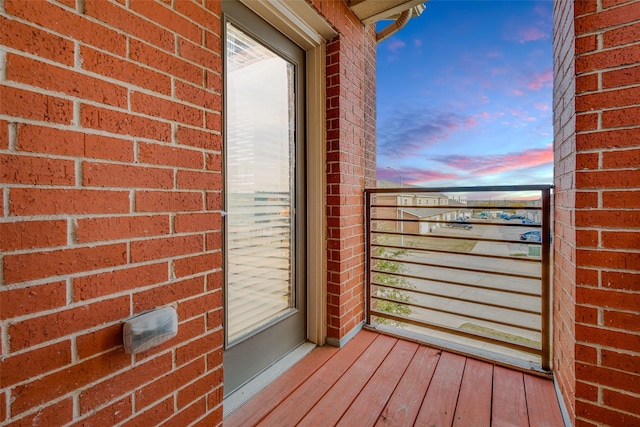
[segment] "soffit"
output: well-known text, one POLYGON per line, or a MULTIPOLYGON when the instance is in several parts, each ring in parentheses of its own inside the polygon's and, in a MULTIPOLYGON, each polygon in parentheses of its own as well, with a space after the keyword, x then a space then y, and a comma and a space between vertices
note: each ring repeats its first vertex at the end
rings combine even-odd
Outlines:
POLYGON ((402 13, 412 8, 421 6, 427 0, 351 0, 350 5, 351 9, 364 24, 374 23, 380 20, 396 19, 402 13))

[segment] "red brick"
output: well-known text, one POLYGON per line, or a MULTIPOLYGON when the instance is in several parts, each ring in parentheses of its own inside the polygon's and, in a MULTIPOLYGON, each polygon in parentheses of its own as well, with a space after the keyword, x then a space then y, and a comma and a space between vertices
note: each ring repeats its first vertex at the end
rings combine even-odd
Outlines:
POLYGON ((136 412, 136 417, 121 425, 123 427, 157 426, 163 421, 170 417, 174 410, 174 401, 173 397, 170 397, 141 413, 136 412))
POLYGON ((80 219, 77 222, 76 238, 79 243, 114 240, 128 238, 153 236, 170 234, 169 217, 164 215, 145 215, 143 216, 111 217, 80 219))
MULTIPOLYGON (((576 340, 588 343, 597 344, 618 349, 625 350, 634 351, 640 348, 640 335, 629 333, 619 332, 608 329, 603 329, 586 325, 577 324, 575 328, 576 340)), ((635 393, 640 392, 640 376, 636 384, 635 393)), ((588 380, 597 383, 597 380, 588 380)), ((618 383, 616 387, 621 386, 618 383)))
MULTIPOLYGON (((177 334, 172 338, 157 346, 142 353, 137 354, 136 357, 138 361, 155 356, 157 354, 169 351, 185 341, 189 341, 204 333, 206 329, 205 328, 204 320, 201 316, 200 318, 196 318, 189 321, 185 321, 179 324, 177 334)), ((183 318, 178 312, 178 318, 182 320, 183 318)))
POLYGON ((197 211, 202 210, 204 206, 202 195, 200 192, 170 192, 148 191, 136 191, 136 212, 174 212, 197 211))
POLYGON ((594 188, 627 188, 631 182, 640 182, 640 170, 627 170, 614 173, 609 172, 611 171, 580 171, 576 172, 576 187, 581 189, 594 188))
POLYGON ((176 134, 176 141, 180 144, 211 150, 220 151, 222 142, 221 136, 210 132, 178 126, 176 134))
POLYGON ((171 78, 163 74, 138 65, 126 59, 110 55, 106 53, 95 50, 85 46, 81 46, 80 48, 83 69, 108 77, 144 88, 149 90, 167 95, 171 95, 171 78))
POLYGON ((97 163, 83 162, 83 185, 86 187, 112 187, 135 188, 163 188, 168 189, 173 187, 173 170, 169 169, 154 168, 142 166, 137 166, 103 163, 97 163))
POLYGON ((578 401, 576 403, 576 417, 583 417, 601 424, 599 425, 620 426, 635 426, 640 424, 640 418, 633 415, 626 414, 600 406, 593 405, 586 402, 578 401))
MULTIPOLYGON (((630 150, 605 152, 602 153, 603 157, 603 168, 625 168, 640 167, 640 149, 634 149, 630 150)), ((627 195, 631 195, 631 193, 627 193, 627 195)))
POLYGON ((634 1, 625 5, 580 17, 575 19, 575 28, 576 34, 581 34, 605 29, 608 27, 624 24, 630 21, 630 17, 637 16, 637 5, 634 1))
POLYGON ((45 347, 12 356, 7 357, 0 361, 0 377, 3 387, 8 387, 15 384, 41 375, 53 370, 61 368, 71 363, 72 359, 71 350, 71 342, 68 340, 45 347))
POLYGON ((21 151, 67 155, 77 157, 86 157, 125 161, 133 161, 133 142, 119 139, 70 131, 24 124, 18 124, 18 147, 21 151))
POLYGON ((637 250, 640 249, 640 231, 630 232, 602 231, 602 245, 604 248, 619 249, 633 249, 637 250))
MULTIPOLYGON (((619 108, 614 110, 604 111, 602 114, 602 124, 604 128, 610 128, 630 126, 636 125, 640 119, 640 107, 632 107, 628 108, 619 108)), ((640 130, 636 133, 640 136, 640 130)))
MULTIPOLYGON (((604 208, 640 208, 640 194, 636 191, 605 191, 602 195, 602 204, 604 208)), ((618 226, 624 226, 626 223, 619 223, 618 226)), ((628 227, 634 223, 627 223, 628 227)))
POLYGON ((196 169, 203 169, 204 165, 203 153, 200 151, 158 144, 151 144, 140 142, 138 146, 139 154, 139 162, 196 169))
POLYGON ((598 350, 593 347, 581 344, 575 344, 575 360, 583 362, 593 364, 597 364, 598 356, 598 350))
POLYGON ((623 48, 612 49, 606 51, 582 55, 576 59, 575 63, 576 73, 579 74, 610 68, 633 65, 640 62, 640 49, 630 49, 626 47, 621 47, 623 48))
POLYGON ((222 200, 221 193, 219 192, 207 192, 206 197, 207 209, 210 210, 217 210, 215 211, 221 210, 222 206, 222 200))
POLYGON ((66 283, 63 281, 21 288, 9 289, 3 289, 0 293, 2 301, 11 301, 11 304, 3 304, 0 314, 0 319, 9 319, 15 317, 26 315, 61 307, 66 306, 66 283))
POLYGON ((221 262, 222 257, 220 252, 215 253, 205 254, 186 258, 179 259, 174 261, 174 272, 177 278, 193 275, 220 268, 222 267, 221 262))
POLYGON ((207 233, 205 237, 206 249, 208 251, 216 250, 220 250, 222 247, 222 233, 220 232, 214 232, 210 233, 207 233))
POLYGON ((576 384, 575 396, 577 399, 588 400, 594 402, 598 402, 598 387, 590 384, 585 383, 578 381, 576 384))
POLYGON ((619 227, 624 224, 636 224, 640 223, 640 213, 632 210, 591 210, 580 211, 576 211, 576 227, 619 227))
POLYGON ((179 99, 189 103, 197 105, 208 110, 221 111, 222 105, 222 99, 219 93, 218 93, 177 80, 175 83, 175 96, 179 99))
POLYGON ((172 257, 202 252, 204 248, 202 236, 196 235, 182 236, 166 237, 149 240, 131 242, 130 246, 131 256, 131 262, 140 262, 172 257))
POLYGON ((206 413, 206 399, 202 398, 189 406, 180 410, 175 414, 160 425, 161 427, 172 426, 180 426, 191 425, 195 420, 199 418, 206 413))
POLYGON ((85 190, 65 189, 16 188, 10 190, 10 210, 12 215, 44 215, 67 214, 114 213, 124 213, 129 212, 130 204, 128 191, 85 190))
POLYGON ((177 57, 171 55, 139 41, 132 39, 130 43, 130 58, 133 60, 176 77, 186 80, 199 85, 202 85, 204 81, 204 73, 202 69, 177 57))
POLYGON ((94 129, 107 131, 118 134, 136 136, 166 142, 171 140, 171 124, 123 112, 107 109, 85 104, 82 104, 81 111, 81 118, 82 126, 94 129))
POLYGON ((631 290, 637 290, 640 283, 640 274, 631 272, 624 272, 602 271, 602 286, 608 288, 612 289, 631 290))
POLYGON ((611 269, 628 269, 640 265, 640 253, 617 252, 613 251, 595 250, 576 250, 576 263, 582 266, 599 267, 611 269))
POLYGON ((74 64, 74 43, 61 37, 20 22, 0 16, 0 44, 17 50, 22 52, 29 53, 70 66, 74 64))
POLYGON ((122 323, 113 325, 82 335, 76 337, 76 345, 78 357, 84 359, 106 351, 111 351, 118 347, 122 347, 122 323))
POLYGON ((638 407, 639 397, 620 393, 612 390, 604 389, 603 392, 603 396, 604 404, 612 408, 628 412, 635 415, 637 417, 635 421, 640 424, 640 416, 638 416, 638 407))
POLYGON ((220 23, 220 16, 221 14, 219 10, 215 11, 209 11, 201 6, 191 1, 185 0, 179 0, 175 2, 175 7, 176 11, 196 22, 201 26, 213 31, 219 32, 221 28, 220 23))
POLYGON ((133 405, 131 396, 127 396, 99 410, 88 417, 80 420, 72 425, 72 427, 99 426, 111 426, 120 425, 122 421, 130 417, 133 413, 133 405))
POLYGON ((220 55, 209 50, 201 47, 197 44, 192 43, 179 37, 178 43, 179 52, 181 57, 204 67, 205 68, 219 72, 222 72, 222 64, 220 55))
POLYGON ((24 426, 34 427, 39 426, 44 427, 65 425, 73 420, 73 399, 68 398, 51 405, 40 408, 39 410, 20 419, 14 423, 8 424, 13 427, 24 426))
POLYGON ((589 1, 574 2, 574 16, 577 17, 583 15, 592 13, 597 10, 597 3, 589 1))
POLYGON ((125 264, 127 252, 126 244, 114 244, 93 247, 79 248, 73 248, 54 251, 27 253, 4 256, 4 278, 6 283, 12 283, 75 273, 116 266, 125 264))
POLYGON ((602 72, 602 85, 603 89, 614 88, 624 86, 637 84, 640 71, 640 65, 635 66, 609 71, 602 72))
POLYGON ((578 323, 582 323, 594 325, 598 325, 598 309, 591 307, 585 307, 577 304, 575 314, 575 321, 578 323))
POLYGON ((196 296, 204 292, 204 281, 202 277, 193 278, 174 282, 155 287, 149 290, 138 292, 133 296, 133 308, 135 314, 149 309, 164 306, 185 299, 196 296))
POLYGON ((597 35, 589 35, 581 37, 575 39, 575 44, 576 46, 575 51, 576 55, 578 55, 590 52, 597 50, 598 46, 597 41, 597 35))
POLYGON ((5 4, 6 12, 12 14, 70 37, 88 44, 123 56, 126 51, 126 36, 89 20, 84 17, 68 11, 58 6, 42 1, 7 0, 5 4))
POLYGON ((56 246, 64 246, 67 242, 67 221, 61 220, 49 220, 47 221, 24 221, 8 223, 0 223, 0 250, 4 252, 19 250, 51 247, 56 246))
POLYGON ((203 337, 177 348, 176 351, 176 364, 180 366, 198 358, 222 346, 223 342, 223 336, 221 328, 220 330, 214 331, 203 337))
POLYGON ((215 172, 203 172, 180 170, 177 173, 177 186, 179 189, 214 190, 222 190, 222 177, 221 173, 215 172))
POLYGON ((221 132, 222 130, 222 117, 221 113, 217 112, 210 112, 206 111, 205 114, 205 122, 206 128, 214 131, 221 132))
POLYGON ((208 213, 199 213, 177 214, 174 218, 174 228, 176 233, 191 232, 208 231, 219 230, 221 226, 221 215, 218 213, 206 212, 208 213))
POLYGON ((208 373, 208 374, 182 389, 178 391, 177 402, 178 404, 178 408, 183 408, 192 402, 206 395, 210 392, 222 382, 222 369, 218 369, 208 373))
MULTIPOLYGON (((222 93, 222 77, 221 73, 211 72, 213 71, 205 70, 206 83, 206 88, 214 91, 219 94, 222 93)), ((220 45, 221 43, 220 38, 216 36, 215 44, 220 45)), ((208 45, 211 43, 207 43, 209 49, 216 50, 218 50, 214 47, 208 45)))
MULTIPOLYGON (((576 127, 579 131, 598 130, 598 113, 593 113, 591 114, 580 114, 576 115, 576 127)), ((597 156, 597 153, 587 153, 589 154, 597 156)))
POLYGON ((146 17, 151 21, 174 32, 190 39, 195 42, 202 40, 202 30, 196 25, 174 12, 170 7, 154 2, 149 2, 146 0, 132 0, 130 3, 130 9, 146 17))
POLYGON ((135 267, 76 278, 73 279, 75 300, 79 301, 103 297, 108 295, 152 285, 162 283, 168 281, 168 264, 165 262, 149 265, 135 267))
POLYGON ((36 157, 32 156, 24 156, 0 154, 0 182, 15 184, 56 185, 74 185, 75 181, 75 163, 71 160, 66 160, 36 157))
POLYGON ((575 193, 575 209, 595 208, 599 208, 598 196, 598 192, 592 192, 580 191, 575 193))
POLYGON ((91 77, 71 70, 51 65, 24 57, 8 53, 6 58, 7 64, 6 79, 53 91, 65 93, 69 95, 121 108, 128 108, 128 91, 125 87, 110 83, 98 78, 91 77))
MULTIPOLYGON (((637 42, 637 35, 640 34, 640 23, 633 24, 630 24, 623 27, 607 31, 604 32, 603 41, 604 41, 603 46, 605 49, 625 44, 637 42)), ((633 47, 628 47, 628 49, 637 49, 637 46, 633 47)), ((636 17, 638 16, 638 12, 636 9, 636 17)))
POLYGON ((206 169, 208 170, 221 172, 222 170, 222 155, 218 154, 207 153, 206 158, 206 169))
MULTIPOLYGON (((640 87, 635 88, 629 88, 613 90, 609 90, 605 92, 600 92, 576 96, 575 108, 577 113, 584 112, 590 112, 594 110, 599 110, 608 108, 625 107, 636 104, 639 96, 640 98, 640 87)), ((610 112, 604 111, 603 117, 605 113, 610 114, 610 112)), ((638 114, 636 110, 634 114, 638 114)), ((606 122, 603 118, 603 123, 606 122)), ((640 62, 640 57, 638 59, 640 62)))
POLYGON ((622 353, 606 349, 602 349, 602 366, 631 373, 638 373, 638 366, 640 366, 640 355, 637 353, 632 354, 622 353))
MULTIPOLYGON (((85 414, 104 404, 124 395, 172 370, 171 354, 163 354, 142 363, 137 364, 125 371, 96 384, 81 392, 79 398, 81 414, 85 414)), ((129 362, 132 358, 120 350, 113 352, 126 357, 129 362)))
POLYGON ((3 101, 0 105, 0 114, 62 124, 71 124, 73 117, 73 103, 67 100, 43 94, 5 86, 0 86, 0 97, 3 101))
POLYGON ((146 41, 167 51, 172 51, 174 48, 175 39, 172 33, 155 24, 128 11, 125 7, 119 6, 110 2, 105 3, 101 0, 85 0, 85 13, 113 27, 120 29, 123 33, 146 41))
POLYGON ((126 367, 131 364, 131 357, 120 351, 115 351, 73 365, 68 368, 32 381, 22 386, 12 390, 12 414, 18 414, 39 405, 64 395, 93 382, 103 377, 126 367))
POLYGON ((638 317, 637 313, 627 313, 614 311, 604 310, 604 325, 609 327, 631 331, 640 332, 640 320, 638 317))
POLYGON ((222 405, 218 404, 222 402, 222 398, 218 398, 218 395, 222 395, 221 388, 219 388, 209 395, 207 402, 209 408, 217 408, 214 410, 210 410, 206 416, 195 423, 192 427, 206 427, 216 425, 221 425, 223 422, 223 416, 222 405))
POLYGON ((173 393, 188 383, 205 373, 205 368, 204 359, 202 358, 189 364, 183 366, 152 382, 136 392, 136 409, 138 410, 146 407, 173 393))
POLYGON ((161 117, 176 122, 189 124, 195 126, 203 126, 203 115, 201 110, 182 104, 139 92, 133 92, 131 95, 131 107, 133 111, 138 112, 155 117, 161 117))
POLYGON ((603 289, 583 288, 579 286, 576 289, 576 302, 579 304, 589 304, 595 306, 623 310, 640 311, 640 294, 632 294, 625 292, 618 292, 607 289, 603 289))
POLYGON ((9 125, 7 121, 1 120, 0 121, 0 149, 8 149, 9 145, 9 131, 8 129, 9 125))
POLYGON ((189 319, 193 317, 200 316, 207 313, 215 307, 222 307, 221 292, 209 292, 209 293, 200 295, 200 296, 179 302, 177 311, 179 319, 189 319))

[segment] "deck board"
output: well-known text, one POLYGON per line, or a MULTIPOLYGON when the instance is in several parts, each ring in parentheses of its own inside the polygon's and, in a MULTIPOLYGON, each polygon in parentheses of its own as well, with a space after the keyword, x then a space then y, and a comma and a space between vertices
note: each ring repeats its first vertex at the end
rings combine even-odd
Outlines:
POLYGON ((426 395, 415 423, 416 426, 452 426, 456 405, 466 361, 466 357, 444 352, 442 353, 426 395))
POLYGON ((351 427, 357 425, 373 425, 380 415, 418 348, 418 344, 405 341, 398 341, 370 380, 345 413, 338 423, 337 426, 351 427))
POLYGON ((362 331, 353 338, 340 352, 340 357, 333 357, 319 369, 301 386, 296 389, 293 393, 262 420, 258 425, 271 426, 295 426, 333 385, 351 366, 376 338, 377 334, 366 331, 362 331))
POLYGON ((494 380, 492 410, 492 426, 498 427, 505 426, 529 426, 524 386, 523 373, 496 366, 494 370, 494 380))
POLYGON ((360 427, 429 425, 462 427, 467 426, 536 426, 559 427, 564 426, 552 381, 510 369, 369 331, 361 331, 344 348, 317 348, 224 420, 224 426, 294 426, 301 425, 326 426, 356 426, 360 427))
POLYGON ((536 377, 525 375, 524 380, 529 420, 530 426, 562 425, 563 422, 554 387, 552 382, 536 377))
POLYGON ((403 376, 377 421, 376 426, 394 426, 413 425, 431 380, 440 356, 440 351, 422 346, 420 345, 403 376))
POLYGON ((456 427, 465 427, 469 426, 480 427, 489 427, 491 423, 491 408, 493 373, 493 365, 473 359, 468 359, 466 363, 459 395, 457 403, 453 426, 456 427))
POLYGON ((350 406, 394 346, 398 340, 392 337, 380 335, 375 340, 352 366, 335 384, 324 397, 301 421, 298 425, 313 427, 324 425, 335 425, 350 406))

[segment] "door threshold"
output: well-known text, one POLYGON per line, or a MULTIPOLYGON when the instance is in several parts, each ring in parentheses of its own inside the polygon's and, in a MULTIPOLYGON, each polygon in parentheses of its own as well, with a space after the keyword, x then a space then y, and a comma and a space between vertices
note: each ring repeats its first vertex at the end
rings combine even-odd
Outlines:
POLYGON ((226 417, 245 403, 270 383, 277 378, 316 348, 316 344, 306 341, 285 355, 233 392, 223 400, 223 417, 226 417))

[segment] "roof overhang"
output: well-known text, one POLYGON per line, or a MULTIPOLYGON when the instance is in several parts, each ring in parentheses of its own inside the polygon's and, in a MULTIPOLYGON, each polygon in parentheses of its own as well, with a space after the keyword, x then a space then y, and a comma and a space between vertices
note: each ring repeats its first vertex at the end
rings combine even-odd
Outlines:
POLYGON ((351 9, 364 24, 370 24, 382 20, 395 20, 404 12, 410 9, 414 8, 413 16, 418 16, 425 8, 424 4, 426 0, 351 0, 350 5, 351 9))

